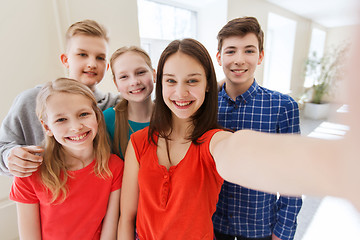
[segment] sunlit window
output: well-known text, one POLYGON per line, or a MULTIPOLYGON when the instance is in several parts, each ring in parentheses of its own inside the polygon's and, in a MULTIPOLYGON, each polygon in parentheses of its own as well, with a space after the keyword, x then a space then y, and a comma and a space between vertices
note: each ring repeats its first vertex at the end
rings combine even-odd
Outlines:
POLYGON ((177 7, 148 0, 138 0, 138 7, 139 29, 141 44, 142 48, 148 52, 152 60, 154 67, 156 67, 160 55, 163 50, 172 40, 190 37, 191 38, 196 38, 197 15, 195 11, 177 7))
MULTIPOLYGON (((308 57, 314 59, 320 59, 323 57, 324 53, 324 49, 326 37, 326 32, 317 28, 313 28, 311 37, 311 41, 309 51, 308 57)), ((310 87, 312 86, 314 81, 314 77, 316 78, 316 73, 314 73, 314 76, 310 75, 307 75, 305 78, 304 87, 310 87)))

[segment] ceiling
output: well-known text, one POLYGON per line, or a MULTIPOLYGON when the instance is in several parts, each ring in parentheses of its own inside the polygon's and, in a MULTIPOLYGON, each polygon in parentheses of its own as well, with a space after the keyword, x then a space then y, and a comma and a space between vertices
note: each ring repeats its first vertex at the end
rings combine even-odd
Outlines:
MULTIPOLYGON (((265 0, 297 14, 303 17, 310 19, 315 22, 323 26, 328 28, 344 26, 349 25, 354 25, 360 22, 359 20, 360 16, 360 0, 265 0)), ((201 6, 206 5, 219 0, 172 0, 172 1, 192 6, 196 8, 201 8, 201 6)))
POLYGON ((333 27, 337 27, 349 25, 354 25, 359 23, 360 11, 360 0, 266 0, 271 3, 272 3, 297 14, 303 17, 310 19, 315 22, 329 28, 333 27))

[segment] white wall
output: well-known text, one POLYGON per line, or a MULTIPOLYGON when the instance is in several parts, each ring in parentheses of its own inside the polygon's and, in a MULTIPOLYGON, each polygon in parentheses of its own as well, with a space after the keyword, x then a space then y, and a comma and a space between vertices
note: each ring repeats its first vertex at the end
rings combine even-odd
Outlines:
POLYGON ((198 10, 198 39, 207 49, 209 53, 212 58, 218 81, 224 78, 224 74, 222 68, 218 64, 216 59, 217 47, 217 35, 220 30, 227 22, 227 0, 220 0, 209 3, 198 10))
MULTIPOLYGON (((17 0, 2 1, 0 7, 0 51, 2 55, 0 59, 1 73, 1 89, 0 100, 1 104, 0 115, 0 122, 6 115, 12 102, 17 95, 24 90, 65 75, 65 70, 60 61, 60 56, 64 48, 64 36, 67 29, 74 22, 85 19, 94 19, 105 25, 110 31, 110 54, 118 48, 124 45, 140 45, 138 29, 137 10, 136 1, 116 0, 97 1, 93 0, 33 0, 29 1, 17 0)), ((15 204, 8 200, 8 196, 12 178, 0 175, 0 239, 4 240, 17 239, 16 213, 15 204)), ((116 91, 109 72, 99 87, 104 91, 116 91)))
POLYGON ((352 26, 338 27, 328 29, 327 33, 326 46, 327 47, 335 47, 340 45, 338 44, 347 44, 353 42, 355 37, 354 34, 359 27, 360 26, 354 25, 350 25, 352 26))

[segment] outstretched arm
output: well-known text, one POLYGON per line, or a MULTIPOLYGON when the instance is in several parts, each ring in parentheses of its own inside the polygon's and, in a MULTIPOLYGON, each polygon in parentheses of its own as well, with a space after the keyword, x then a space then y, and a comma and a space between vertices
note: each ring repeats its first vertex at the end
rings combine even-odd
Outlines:
POLYGON ((135 224, 135 219, 137 211, 138 199, 139 194, 138 179, 139 164, 136 158, 135 152, 131 141, 130 141, 127 148, 125 158, 124 174, 123 179, 121 199, 120 204, 120 208, 121 214, 118 229, 118 239, 123 240, 134 240, 135 224))
POLYGON ((333 195, 338 196, 342 194, 342 189, 344 182, 344 166, 342 161, 345 144, 345 140, 338 140, 334 141, 315 139, 293 135, 283 134, 271 134, 263 133, 247 130, 242 130, 234 133, 223 132, 219 132, 214 135, 210 145, 210 150, 214 158, 219 173, 225 180, 251 188, 274 193, 279 192, 282 194, 297 196, 302 194, 315 195, 333 195))
POLYGON ((17 203, 17 204, 18 221, 19 233, 20 239, 25 240, 41 240, 41 235, 40 220, 39 203, 33 204, 17 203))

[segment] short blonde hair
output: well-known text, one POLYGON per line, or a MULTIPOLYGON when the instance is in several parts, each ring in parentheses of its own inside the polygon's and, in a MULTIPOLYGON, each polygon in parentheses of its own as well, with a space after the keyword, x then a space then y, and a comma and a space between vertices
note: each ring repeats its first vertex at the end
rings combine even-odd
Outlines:
POLYGON ((68 46, 68 43, 70 39, 76 35, 81 34, 88 36, 98 37, 102 38, 106 40, 106 42, 109 42, 109 37, 107 29, 104 26, 93 20, 85 19, 87 20, 80 21, 73 24, 69 27, 66 33, 65 38, 66 42, 66 46, 68 46))
MULTIPOLYGON (((59 93, 67 93, 81 95, 90 100, 98 122, 98 131, 93 141, 95 160, 94 172, 98 176, 104 178, 112 175, 108 166, 108 162, 110 155, 110 148, 107 136, 105 121, 101 110, 97 107, 97 103, 92 91, 85 85, 75 80, 66 78, 59 78, 44 85, 37 96, 36 107, 36 113, 40 121, 47 121, 46 107, 48 98, 53 95, 59 93)), ((67 171, 67 167, 65 163, 63 148, 61 144, 52 136, 45 135, 45 141, 43 163, 40 168, 40 179, 44 186, 49 190, 52 195, 52 203, 60 197, 60 202, 66 198, 68 189, 66 184, 68 176, 67 171)))

